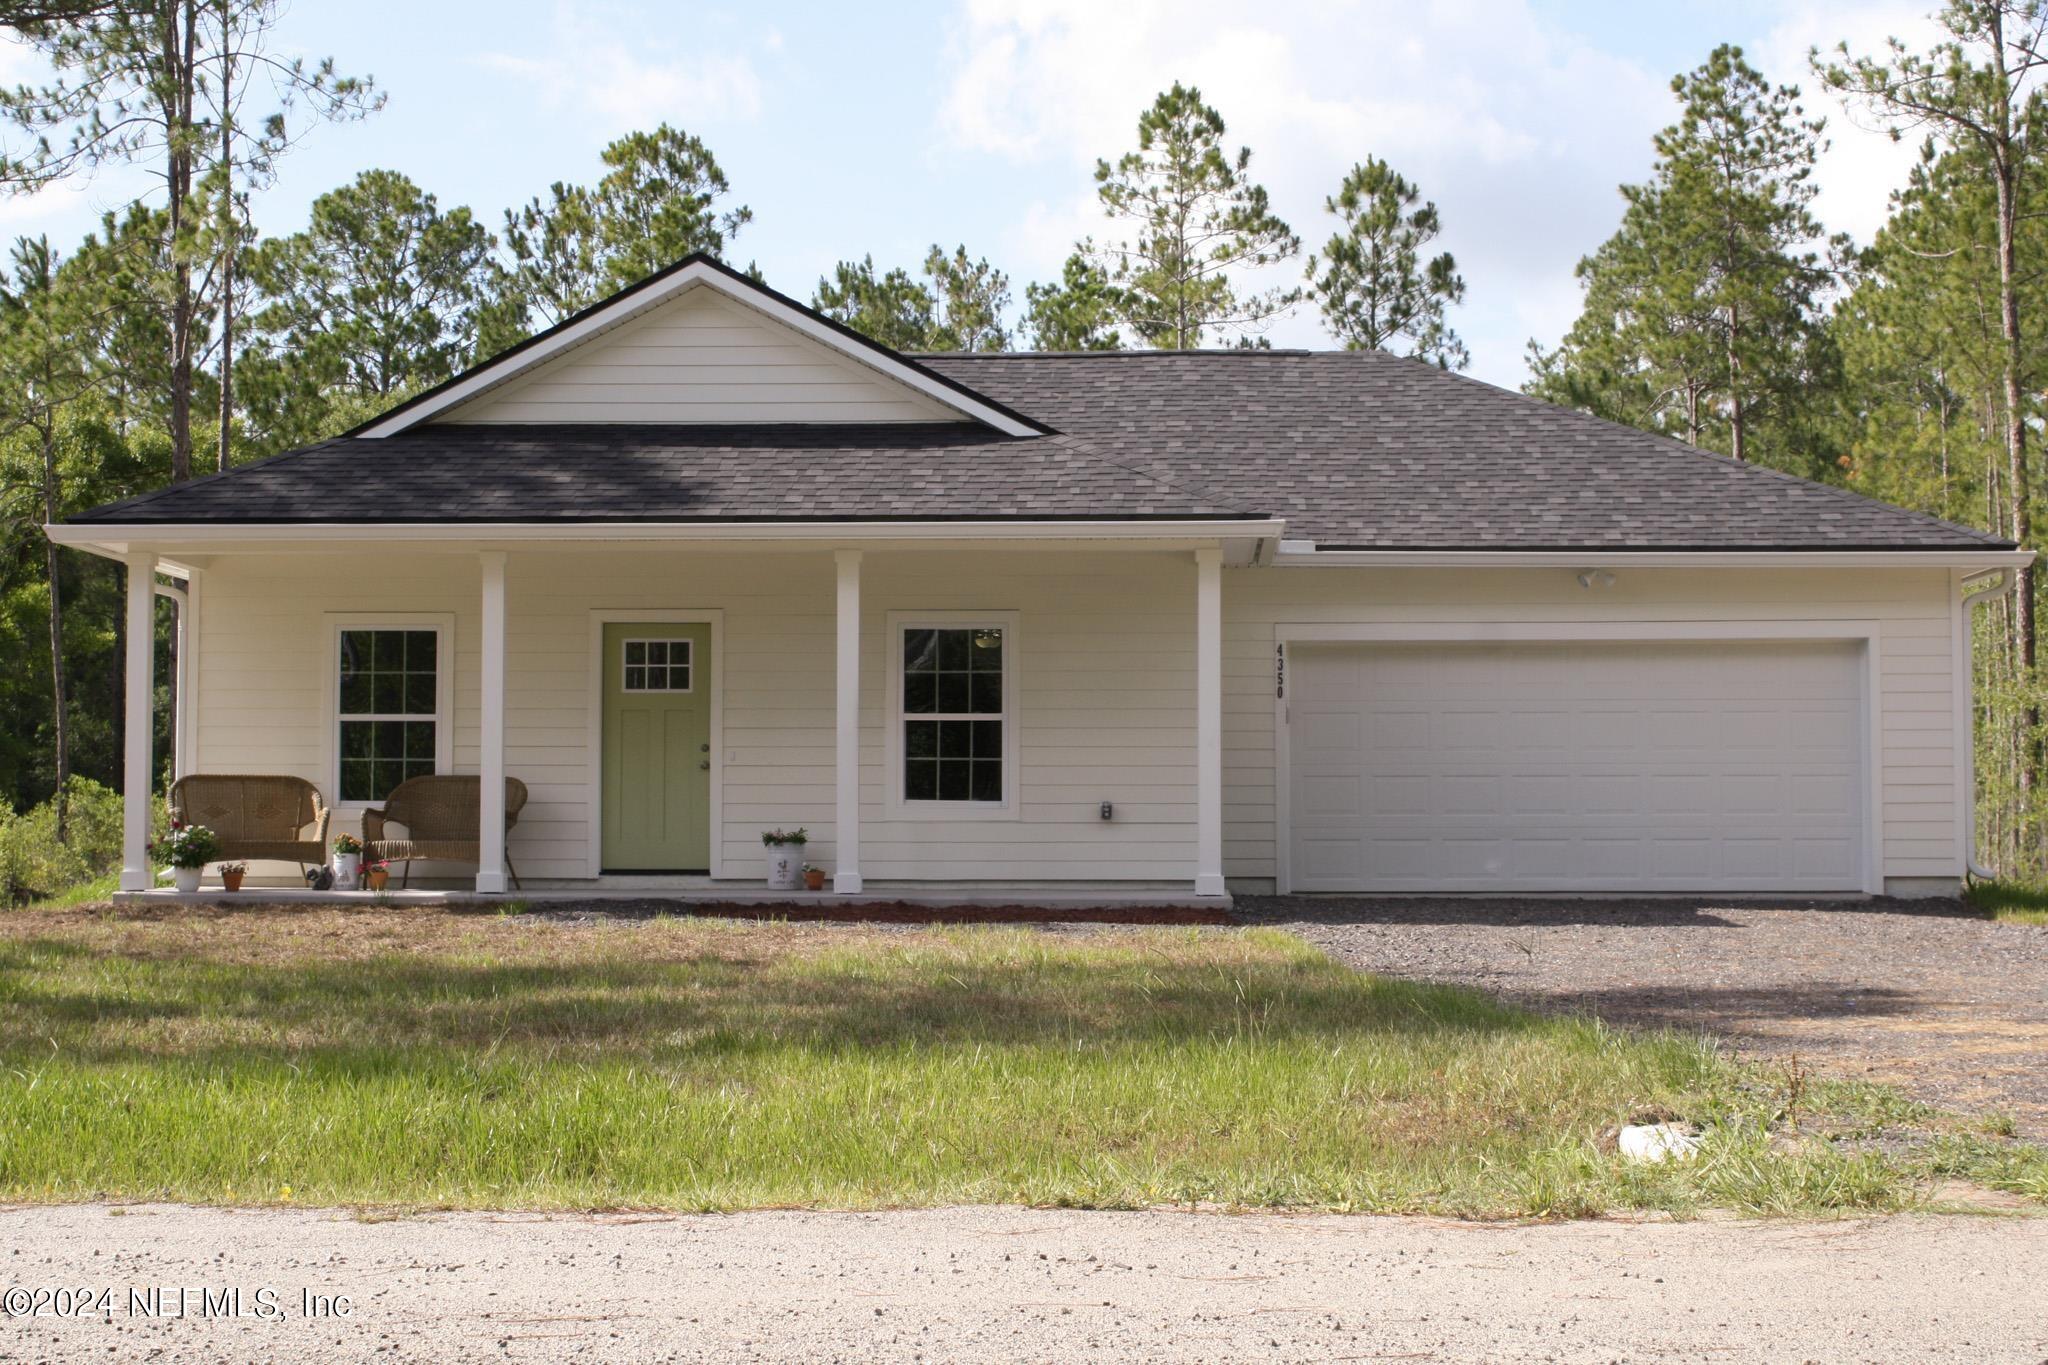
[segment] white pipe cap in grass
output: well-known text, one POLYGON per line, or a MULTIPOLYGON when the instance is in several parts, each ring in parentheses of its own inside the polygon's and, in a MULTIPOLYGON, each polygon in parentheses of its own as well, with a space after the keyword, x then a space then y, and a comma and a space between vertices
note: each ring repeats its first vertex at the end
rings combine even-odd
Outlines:
POLYGON ((1697 1155, 1701 1144, 1701 1137, 1685 1126, 1671 1123, 1625 1126, 1620 1131, 1618 1141, 1619 1150, 1629 1160, 1641 1163, 1660 1163, 1668 1160, 1683 1161, 1692 1159, 1697 1155))

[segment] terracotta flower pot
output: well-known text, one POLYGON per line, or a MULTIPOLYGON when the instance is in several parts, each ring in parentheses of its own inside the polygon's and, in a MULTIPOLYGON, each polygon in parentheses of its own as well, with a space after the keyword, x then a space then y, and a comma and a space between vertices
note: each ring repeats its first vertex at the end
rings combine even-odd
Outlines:
POLYGON ((384 890, 387 884, 389 876, 388 868, 372 868, 364 874, 368 889, 373 892, 380 892, 384 890))
POLYGON ((810 891, 816 892, 824 889, 825 874, 822 869, 807 869, 804 874, 806 888, 810 891))
POLYGON ((245 874, 245 869, 222 870, 221 875, 224 890, 231 893, 240 891, 245 874))

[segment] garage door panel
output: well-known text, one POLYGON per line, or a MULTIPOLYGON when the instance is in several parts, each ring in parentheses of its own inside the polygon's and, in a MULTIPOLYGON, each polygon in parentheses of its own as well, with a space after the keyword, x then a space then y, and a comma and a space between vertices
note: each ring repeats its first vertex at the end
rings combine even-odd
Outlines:
POLYGON ((1299 646, 1292 659, 1291 810, 1294 884, 1304 890, 1432 891, 1481 890, 1855 890, 1862 882, 1861 656, 1855 645, 1800 644, 1531 644, 1299 646))

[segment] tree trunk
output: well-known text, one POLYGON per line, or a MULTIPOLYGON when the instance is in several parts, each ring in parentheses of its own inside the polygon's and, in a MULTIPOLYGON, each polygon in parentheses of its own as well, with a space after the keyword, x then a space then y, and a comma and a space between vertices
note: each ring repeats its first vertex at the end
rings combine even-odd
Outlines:
MULTIPOLYGON (((68 690, 64 656, 63 607, 58 546, 45 535, 45 563, 48 585, 53 704, 53 736, 55 779, 56 839, 61 844, 68 844, 68 780, 71 772, 68 736, 68 690)), ((55 429, 52 425, 42 431, 43 480, 42 497, 45 526, 57 522, 57 471, 55 429)))
POLYGON ((1732 302, 1729 306, 1726 357, 1729 374, 1731 455, 1737 461, 1745 461, 1745 421, 1741 377, 1741 364, 1738 349, 1740 338, 1740 307, 1732 302))
POLYGON ((230 466, 232 441, 235 289, 239 242, 235 217, 234 190, 232 78, 235 64, 228 31, 232 19, 225 1, 220 5, 221 44, 224 56, 220 67, 219 128, 219 150, 222 200, 218 218, 220 261, 220 329, 218 371, 219 400, 218 405, 217 469, 225 473, 230 466))
MULTIPOLYGON (((2011 125, 2011 99, 2000 102, 1996 145, 1991 148, 1996 194, 2002 374, 2010 537, 2023 547, 2031 540, 2030 475, 2026 458, 2026 428, 2022 397, 2022 348, 2016 244, 2017 198, 2019 171, 2011 125)), ((2033 697, 2036 657, 2035 568, 2030 564, 2017 570, 2014 604, 2017 683, 2023 699, 2020 718, 2024 733, 2018 777, 2023 802, 2029 808, 2040 774, 2039 709, 2033 697)), ((1994 62, 2002 85, 2006 80, 2001 25, 1994 16, 1994 62)))
POLYGON ((224 473, 230 468, 233 407, 234 281, 235 264, 233 247, 229 247, 227 257, 223 263, 223 292, 221 297, 220 354, 218 365, 219 404, 218 408, 217 470, 224 473))
POLYGON ((192 0, 165 6, 162 33, 165 89, 163 95, 167 148, 166 178, 171 276, 170 434, 173 483, 188 480, 191 474, 192 336, 196 311, 187 246, 184 236, 185 215, 192 179, 193 46, 196 26, 192 0))

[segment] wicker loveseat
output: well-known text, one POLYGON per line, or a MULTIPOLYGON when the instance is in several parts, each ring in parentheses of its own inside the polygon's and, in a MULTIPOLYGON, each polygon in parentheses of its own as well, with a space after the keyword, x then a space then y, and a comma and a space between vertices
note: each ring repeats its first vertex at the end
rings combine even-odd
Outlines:
MULTIPOLYGON (((392 790, 382 808, 366 810, 363 816, 364 841, 370 858, 407 864, 401 885, 408 885, 412 860, 440 860, 480 864, 481 854, 479 830, 480 779, 473 775, 438 774, 407 779, 392 790), (405 837, 386 837, 389 825, 403 826, 405 837)), ((519 779, 506 778, 506 828, 509 833, 527 799, 527 789, 519 779)), ((505 861, 515 889, 521 885, 508 852, 505 861)))
POLYGON ((191 774, 176 781, 171 788, 170 804, 173 817, 211 829, 221 842, 221 862, 263 860, 294 862, 304 867, 325 863, 330 814, 315 785, 296 776, 271 775, 191 774))

